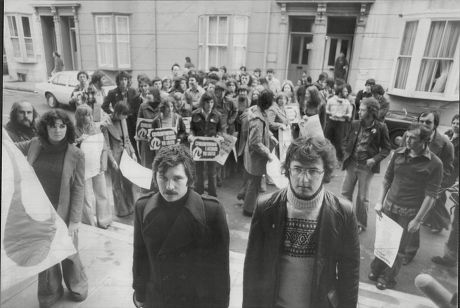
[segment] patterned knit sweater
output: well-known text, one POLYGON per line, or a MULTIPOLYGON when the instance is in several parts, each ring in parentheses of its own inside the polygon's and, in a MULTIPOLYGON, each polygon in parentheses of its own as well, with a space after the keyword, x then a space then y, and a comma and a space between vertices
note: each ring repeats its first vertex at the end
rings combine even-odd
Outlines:
POLYGON ((280 259, 280 284, 278 296, 275 307, 280 308, 286 308, 309 307, 311 294, 312 275, 315 256, 317 248, 317 224, 319 214, 324 197, 324 191, 322 186, 318 191, 311 199, 305 200, 297 198, 289 186, 287 193, 287 209, 286 226, 284 238, 283 252, 280 259))

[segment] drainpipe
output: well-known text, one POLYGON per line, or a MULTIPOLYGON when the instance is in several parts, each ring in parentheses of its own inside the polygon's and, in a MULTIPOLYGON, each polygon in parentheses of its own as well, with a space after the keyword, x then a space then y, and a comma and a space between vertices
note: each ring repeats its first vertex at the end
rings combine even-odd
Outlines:
POLYGON ((268 50, 268 45, 270 26, 271 7, 271 0, 267 0, 268 7, 267 12, 267 19, 265 33, 264 55, 263 66, 263 71, 266 71, 266 67, 268 50))
POLYGON ((158 50, 157 37, 158 33, 157 28, 157 0, 155 0, 154 3, 154 28, 155 26, 154 36, 155 50, 154 48, 155 55, 154 59, 155 63, 155 76, 158 76, 158 50))

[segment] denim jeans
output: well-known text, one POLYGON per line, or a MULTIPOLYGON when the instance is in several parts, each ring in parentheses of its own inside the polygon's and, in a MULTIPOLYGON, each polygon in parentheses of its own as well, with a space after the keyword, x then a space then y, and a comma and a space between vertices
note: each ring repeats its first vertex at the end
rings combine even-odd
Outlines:
POLYGON ((260 189, 260 184, 262 177, 263 176, 259 176, 248 174, 247 181, 247 187, 244 200, 243 209, 245 212, 249 213, 253 213, 253 212, 255 208, 260 189))
POLYGON ((370 183, 373 177, 373 173, 370 168, 363 164, 352 161, 348 166, 346 170, 346 174, 343 182, 342 189, 342 195, 347 199, 353 204, 353 209, 359 225, 364 228, 367 228, 367 216, 369 205, 369 191, 370 183), (357 182, 358 184, 358 189, 356 201, 357 202, 353 203, 353 194, 357 182))
POLYGON ((216 188, 216 162, 212 161, 196 161, 196 167, 197 181, 195 185, 195 191, 199 194, 204 194, 204 181, 205 163, 206 165, 207 169, 208 187, 207 191, 210 196, 217 197, 216 188))
POLYGON ((96 214, 97 225, 102 226, 109 226, 112 222, 112 208, 108 200, 107 189, 105 177, 104 172, 86 180, 85 183, 85 190, 84 205, 82 215, 82 222, 93 226, 95 225, 94 214, 96 214))
POLYGON ((378 258, 376 256, 370 265, 372 273, 379 277, 384 279, 388 283, 396 282, 394 281, 402 265, 402 259, 405 255, 405 249, 409 242, 410 238, 414 233, 409 233, 407 229, 409 223, 415 216, 402 216, 391 212, 384 209, 383 211, 386 215, 397 223, 403 228, 403 232, 397 256, 394 263, 392 267, 390 267, 378 258))
POLYGON ((329 119, 327 122, 325 129, 325 137, 331 141, 331 142, 334 146, 336 150, 337 158, 340 162, 343 160, 343 156, 342 141, 344 139, 346 124, 346 122, 338 121, 329 119))

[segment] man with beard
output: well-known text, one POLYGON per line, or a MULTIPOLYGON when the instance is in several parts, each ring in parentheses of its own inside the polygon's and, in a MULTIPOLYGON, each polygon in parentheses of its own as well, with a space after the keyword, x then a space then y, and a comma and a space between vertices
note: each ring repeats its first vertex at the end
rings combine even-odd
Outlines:
POLYGON ((358 192, 354 210, 358 223, 358 233, 364 231, 367 227, 367 215, 369 204, 369 193, 370 183, 374 174, 380 172, 380 163, 385 157, 389 155, 391 148, 388 130, 385 123, 378 121, 379 104, 377 100, 373 98, 365 98, 361 103, 359 113, 360 120, 353 121, 344 143, 344 159, 343 168, 346 172, 345 178, 342 187, 342 195, 352 202, 355 185, 358 183, 358 192))
POLYGON ((136 307, 151 308, 155 307, 172 308, 180 307, 201 308, 228 308, 230 288, 229 263, 229 232, 224 208, 216 198, 199 194, 193 190, 195 167, 191 152, 181 144, 161 148, 157 154, 153 163, 153 177, 160 192, 140 198, 136 203, 134 223, 133 286, 134 290, 133 299, 136 307))
POLYGON ((37 132, 36 131, 35 125, 38 118, 38 114, 34 107, 33 107, 31 103, 24 101, 20 102, 16 102, 14 103, 10 112, 10 119, 5 128, 13 142, 27 141, 31 139, 36 136, 37 132))

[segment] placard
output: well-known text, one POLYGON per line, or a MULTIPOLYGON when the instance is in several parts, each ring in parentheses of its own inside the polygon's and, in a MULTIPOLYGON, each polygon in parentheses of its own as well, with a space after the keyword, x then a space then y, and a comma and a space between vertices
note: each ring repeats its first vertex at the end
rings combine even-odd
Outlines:
POLYGON ((190 149, 192 153, 194 161, 214 161, 218 155, 220 151, 220 145, 218 139, 215 137, 194 137, 190 145, 190 149))
POLYGON ((102 133, 99 133, 94 135, 89 136, 81 142, 80 148, 84 154, 85 158, 85 180, 93 177, 97 175, 102 171, 100 170, 101 164, 101 159, 102 151, 104 147, 104 137, 102 133))
POLYGON ((309 138, 310 137, 316 137, 323 138, 324 140, 324 135, 322 127, 318 115, 313 115, 315 116, 305 117, 299 122, 299 135, 305 137, 309 138))
POLYGON ((148 131, 149 145, 151 150, 158 150, 162 147, 170 145, 173 145, 177 143, 177 136, 176 131, 174 128, 170 127, 169 128, 165 128, 149 129, 148 131))
POLYGON ((284 109, 286 113, 286 115, 290 123, 295 123, 299 122, 300 118, 301 118, 300 113, 300 109, 298 104, 289 104, 284 106, 284 109))
POLYGON ((384 262, 390 267, 392 267, 396 258, 399 248, 403 232, 403 228, 398 224, 386 215, 382 213, 382 216, 376 215, 376 231, 374 247, 374 255, 384 262))
POLYGON ((232 152, 235 147, 236 142, 238 138, 232 135, 225 134, 223 135, 224 141, 220 143, 220 150, 218 154, 215 159, 219 164, 224 165, 227 159, 230 152, 232 152))
POLYGON ((142 188, 146 189, 150 189, 151 184, 153 175, 152 170, 144 167, 131 158, 129 154, 124 149, 123 151, 119 167, 121 172, 125 178, 134 184, 142 188))
POLYGON ((192 117, 182 117, 182 119, 186 129, 186 133, 189 134, 190 134, 190 130, 191 120, 192 117))
POLYGON ((138 118, 137 120, 136 129, 136 134, 135 139, 139 141, 149 141, 148 136, 148 130, 152 128, 152 125, 153 119, 138 118))
MULTIPOLYGON (((275 157, 272 162, 268 161, 266 166, 267 176, 274 183, 277 188, 282 189, 288 186, 289 185, 289 181, 287 177, 283 174, 282 173, 282 166, 280 160, 274 155, 275 157)), ((274 154, 274 151, 271 153, 274 154)))
POLYGON ((290 126, 288 126, 284 129, 278 129, 279 146, 279 150, 280 156, 279 158, 281 162, 285 161, 287 151, 292 141, 292 138, 290 126))

